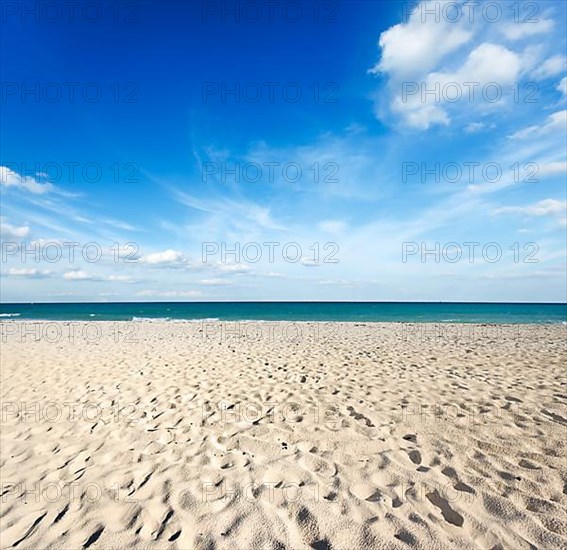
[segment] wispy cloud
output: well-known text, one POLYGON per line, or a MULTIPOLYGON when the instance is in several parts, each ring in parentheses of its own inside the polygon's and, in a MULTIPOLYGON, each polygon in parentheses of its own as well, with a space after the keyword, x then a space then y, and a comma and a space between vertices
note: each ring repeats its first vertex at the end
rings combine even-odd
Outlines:
POLYGON ((564 226, 567 224, 567 202, 553 199, 545 199, 534 204, 523 206, 506 206, 497 208, 493 210, 493 214, 514 214, 532 217, 545 217, 550 216, 558 219, 560 224, 564 226))
POLYGON ((41 195, 55 191, 55 187, 51 184, 47 182, 43 183, 38 182, 33 176, 21 175, 7 167, 3 166, 0 166, 0 187, 18 189, 34 194, 41 195))

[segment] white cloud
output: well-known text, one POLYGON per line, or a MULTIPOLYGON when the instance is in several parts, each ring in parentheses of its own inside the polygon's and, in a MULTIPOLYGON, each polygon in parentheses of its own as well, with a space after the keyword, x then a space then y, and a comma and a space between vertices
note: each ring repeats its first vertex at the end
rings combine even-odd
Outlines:
POLYGON ((137 281, 134 278, 128 275, 95 275, 82 270, 79 269, 63 273, 63 279, 70 281, 104 281, 120 283, 133 283, 137 281))
POLYGON ((257 229, 266 229, 285 230, 285 226, 272 219, 270 208, 258 204, 247 200, 241 199, 236 200, 223 198, 211 199, 202 199, 188 194, 178 190, 174 190, 174 197, 181 204, 198 211, 208 214, 219 223, 230 223, 238 227, 248 226, 257 229))
POLYGON ((51 276, 52 272, 49 270, 41 270, 34 268, 11 268, 5 273, 9 276, 19 277, 36 278, 45 278, 51 276))
POLYGON ((230 273, 235 274, 248 272, 250 268, 248 266, 241 264, 219 264, 217 267, 220 272, 226 273, 230 273))
POLYGON ((100 219, 99 221, 117 229, 121 229, 129 231, 137 231, 138 229, 130 224, 126 222, 119 220, 109 218, 107 219, 100 219))
POLYGON ((528 137, 538 137, 553 131, 560 130, 567 131, 567 110, 563 110, 554 113, 548 116, 544 124, 542 125, 534 125, 523 129, 509 136, 509 139, 524 139, 528 137))
POLYGON ((205 286, 224 286, 231 285, 232 283, 233 282, 225 279, 215 278, 211 278, 213 279, 206 279, 200 280, 198 284, 205 286))
POLYGON ((530 76, 535 79, 540 80, 551 77, 564 72, 567 68, 567 58, 562 55, 555 55, 542 62, 536 69, 532 71, 530 76))
POLYGON ((185 260, 181 252, 171 249, 164 250, 166 251, 153 253, 143 256, 139 262, 154 266, 161 266, 178 267, 185 263, 185 260))
POLYGON ((563 161, 561 162, 551 162, 543 164, 538 164, 537 166, 538 170, 536 176, 546 176, 550 175, 561 174, 567 171, 567 162, 563 161))
POLYGON ((302 257, 300 261, 302 265, 306 266, 307 267, 316 267, 320 266, 320 262, 316 261, 315 258, 303 257, 302 257))
POLYGON ((567 76, 563 77, 559 83, 556 88, 563 96, 567 97, 567 76))
POLYGON ((429 18, 423 23, 419 11, 412 14, 406 23, 397 24, 381 34, 379 40, 379 45, 382 51, 380 62, 370 71, 376 73, 387 73, 396 80, 422 73, 434 67, 444 57, 469 41, 473 35, 472 31, 465 29, 463 25, 448 22, 440 18, 439 22, 435 22, 433 18, 429 18))
POLYGON ((470 52, 462 66, 454 72, 431 72, 420 81, 413 83, 403 83, 418 86, 419 92, 399 95, 394 99, 392 106, 393 110, 401 115, 409 126, 420 129, 427 129, 434 124, 447 125, 451 122, 446 109, 453 103, 452 99, 481 101, 482 92, 487 85, 499 85, 501 90, 509 86, 518 79, 522 64, 521 58, 514 52, 498 44, 483 43, 470 52))
POLYGON ((0 218, 0 236, 3 240, 16 239, 20 239, 24 238, 29 234, 30 228, 27 226, 22 226, 18 227, 10 224, 4 221, 4 218, 0 218))
POLYGON ((518 76, 521 65, 520 57, 514 52, 498 44, 488 43, 483 43, 471 51, 463 66, 456 73, 432 73, 432 75, 438 74, 442 82, 457 82, 461 83, 468 82, 478 82, 483 85, 494 82, 504 85, 513 83, 518 76))
POLYGON ((450 2, 461 9, 461 17, 452 21, 443 15, 444 2, 423 0, 415 5, 408 21, 391 27, 380 35, 379 44, 381 50, 379 61, 369 72, 387 76, 386 95, 382 89, 376 96, 375 110, 377 116, 387 123, 392 113, 407 127, 426 130, 434 126, 449 126, 453 120, 462 121, 467 133, 474 133, 482 128, 476 125, 467 126, 465 120, 478 112, 511 112, 510 106, 518 92, 512 85, 522 82, 532 69, 531 80, 547 78, 565 70, 565 55, 547 53, 540 35, 553 33, 554 21, 540 14, 537 22, 514 23, 511 13, 506 12, 504 18, 496 23, 481 17, 477 6, 474 20, 470 19, 471 6, 465 7, 468 2, 450 2), (530 43, 514 43, 509 41, 530 38, 530 43))
POLYGON ((470 123, 464 128, 464 132, 468 134, 476 133, 480 131, 487 126, 486 125, 486 124, 482 122, 471 122, 473 123, 470 123))
POLYGON ((555 216, 564 216, 567 212, 567 202, 553 199, 545 199, 532 205, 522 206, 513 206, 501 207, 493 210, 493 214, 518 214, 532 217, 555 216))
POLYGON ((70 281, 89 280, 94 280, 95 278, 94 276, 82 270, 76 270, 67 272, 63 273, 63 278, 70 281))
POLYGON ((537 18, 532 21, 527 21, 511 22, 502 26, 501 30, 506 37, 511 40, 516 40, 539 34, 550 32, 553 28, 554 24, 553 20, 544 18, 538 19, 537 18))
POLYGON ((54 186, 49 183, 39 183, 34 177, 28 176, 21 176, 17 173, 9 168, 4 166, 0 166, 0 186, 11 187, 25 190, 34 194, 44 194, 54 190, 54 186))
POLYGON ((450 120, 446 112, 436 105, 420 104, 414 109, 408 108, 407 104, 403 104, 400 98, 396 98, 394 105, 394 110, 403 115, 408 126, 418 129, 427 130, 431 126, 436 124, 445 126, 449 125, 450 120))

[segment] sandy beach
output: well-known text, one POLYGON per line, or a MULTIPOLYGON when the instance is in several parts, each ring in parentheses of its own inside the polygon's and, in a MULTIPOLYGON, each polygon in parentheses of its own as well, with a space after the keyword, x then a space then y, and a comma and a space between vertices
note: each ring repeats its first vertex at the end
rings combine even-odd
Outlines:
POLYGON ((567 446, 566 327, 559 325, 521 326, 410 325, 398 323, 254 323, 190 322, 84 323, 2 322, 0 389, 2 409, 0 465, 1 486, 0 548, 36 549, 287 549, 558 549, 567 547, 567 446))

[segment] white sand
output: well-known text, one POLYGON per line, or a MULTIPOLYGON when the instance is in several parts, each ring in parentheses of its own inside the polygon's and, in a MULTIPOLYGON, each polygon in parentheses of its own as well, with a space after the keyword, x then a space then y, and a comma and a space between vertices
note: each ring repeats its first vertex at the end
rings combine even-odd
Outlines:
POLYGON ((230 336, 227 323, 121 323, 121 333, 114 323, 80 324, 71 342, 69 324, 1 323, 3 337, 0 376, 2 408, 0 471, 1 483, 0 548, 145 549, 421 548, 548 549, 567 548, 567 407, 565 326, 523 327, 519 333, 510 327, 447 328, 445 333, 397 324, 287 324, 263 323, 230 336), (139 342, 123 341, 132 333, 139 342))

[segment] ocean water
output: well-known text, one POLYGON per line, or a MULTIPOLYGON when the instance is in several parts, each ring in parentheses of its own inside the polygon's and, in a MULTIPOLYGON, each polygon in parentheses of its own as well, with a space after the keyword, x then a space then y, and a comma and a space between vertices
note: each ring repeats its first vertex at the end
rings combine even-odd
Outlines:
POLYGON ((147 319, 162 320, 291 321, 407 322, 509 323, 514 324, 539 323, 567 323, 567 304, 509 303, 442 303, 420 302, 191 302, 131 302, 127 303, 72 303, 0 304, 0 320, 101 320, 126 321, 147 319))

